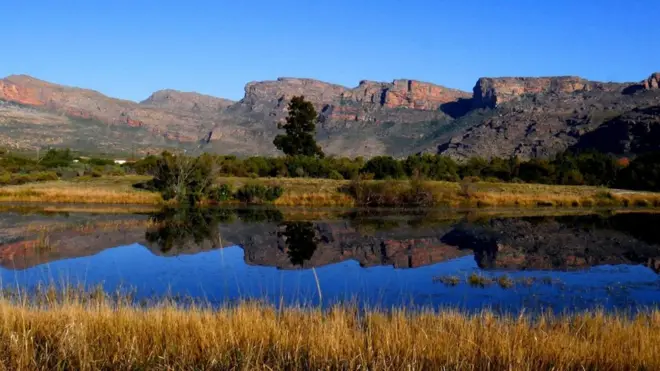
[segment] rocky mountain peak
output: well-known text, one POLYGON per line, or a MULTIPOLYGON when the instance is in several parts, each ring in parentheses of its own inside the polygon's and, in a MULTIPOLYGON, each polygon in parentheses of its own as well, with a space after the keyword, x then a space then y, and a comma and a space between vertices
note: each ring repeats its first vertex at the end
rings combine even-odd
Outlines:
POLYGON ((245 87, 245 95, 242 102, 246 104, 256 104, 259 102, 269 101, 288 100, 295 96, 303 95, 309 101, 317 105, 332 101, 338 98, 346 89, 345 87, 312 79, 300 78, 281 77, 274 81, 256 81, 248 83, 245 87))
POLYGON ((163 89, 155 92, 139 104, 143 105, 147 105, 152 107, 156 107, 175 110, 177 109, 196 112, 216 112, 224 109, 236 102, 230 100, 202 94, 194 92, 186 92, 170 89, 163 89))
POLYGON ((660 72, 656 72, 651 75, 645 80, 641 83, 644 85, 645 89, 651 90, 652 89, 660 89, 660 72))

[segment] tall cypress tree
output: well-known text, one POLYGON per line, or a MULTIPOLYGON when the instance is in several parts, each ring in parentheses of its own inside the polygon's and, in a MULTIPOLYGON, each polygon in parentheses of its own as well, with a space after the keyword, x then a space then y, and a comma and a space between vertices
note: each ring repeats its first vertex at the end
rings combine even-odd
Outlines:
POLYGON ((317 113, 311 102, 305 101, 304 96, 294 96, 288 106, 288 116, 284 125, 279 127, 285 130, 285 134, 281 134, 277 135, 273 142, 277 149, 283 151, 286 155, 293 156, 301 155, 304 156, 317 156, 321 158, 324 156, 323 152, 316 142, 315 137, 317 113))

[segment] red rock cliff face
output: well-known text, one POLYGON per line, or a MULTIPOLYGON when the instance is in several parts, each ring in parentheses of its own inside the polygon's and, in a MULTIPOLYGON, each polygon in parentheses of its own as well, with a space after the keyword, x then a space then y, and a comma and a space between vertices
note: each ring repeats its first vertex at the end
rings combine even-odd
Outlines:
POLYGON ((363 104, 374 104, 390 108, 406 108, 424 110, 437 110, 442 104, 452 102, 462 98, 470 98, 471 94, 459 90, 446 88, 442 86, 411 80, 400 79, 389 83, 366 81, 361 81, 358 87, 346 91, 342 96, 343 101, 351 101, 363 104))
POLYGON ((8 77, 0 81, 0 99, 27 105, 42 106, 62 112, 69 116, 87 119, 95 119, 112 124, 123 124, 131 122, 137 126, 136 120, 131 119, 128 112, 136 103, 107 97, 96 91, 63 86, 36 79, 29 76, 19 75, 8 77))
POLYGON ((288 100, 295 95, 302 95, 316 106, 352 104, 375 106, 390 108, 406 108, 422 110, 437 110, 442 104, 455 101, 460 98, 470 98, 471 94, 459 90, 446 88, 438 85, 411 80, 396 80, 391 83, 363 81, 355 88, 351 89, 341 86, 310 79, 280 78, 275 81, 252 82, 246 85, 243 103, 255 105, 261 102, 279 100, 288 100))
POLYGON ((577 91, 584 91, 592 89, 592 83, 579 77, 569 76, 561 76, 559 77, 543 77, 539 78, 517 77, 493 78, 480 78, 473 89, 475 105, 483 107, 494 107, 499 104, 506 102, 526 94, 549 93, 571 93, 577 91))
POLYGON ((25 105, 40 107, 73 117, 96 120, 107 124, 134 127, 143 127, 156 134, 184 142, 197 140, 200 125, 214 117, 215 113, 227 107, 232 102, 226 100, 194 93, 186 93, 174 91, 164 91, 156 92, 142 104, 125 100, 110 98, 96 91, 59 85, 22 75, 16 75, 0 80, 0 99, 25 105))
POLYGON ((2 79, 0 82, 0 99, 26 105, 41 106, 45 104, 37 90, 14 84, 10 79, 2 79))

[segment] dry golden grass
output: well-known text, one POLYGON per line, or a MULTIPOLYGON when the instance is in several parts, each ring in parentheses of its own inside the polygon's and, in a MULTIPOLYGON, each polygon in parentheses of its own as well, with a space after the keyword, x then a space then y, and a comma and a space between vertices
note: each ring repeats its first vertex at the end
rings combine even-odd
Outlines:
MULTIPOLYGON (((440 181, 428 181, 423 183, 432 194, 435 204, 456 207, 532 207, 541 206, 564 207, 660 207, 660 193, 619 191, 600 187, 477 182, 468 184, 440 181)), ((0 202, 94 203, 99 204, 128 204, 159 205, 165 203, 159 195, 152 192, 142 191, 132 188, 132 184, 149 179, 141 176, 122 176, 39 183, 0 188, 0 202)), ((227 183, 236 188, 248 183, 256 183, 282 186, 285 193, 273 203, 279 206, 310 206, 327 207, 340 206, 347 207, 356 206, 356 199, 341 191, 350 181, 301 178, 218 178, 218 183, 227 183)), ((398 181, 395 188, 406 189, 409 183, 405 181, 398 181)), ((367 181, 371 183, 377 183, 382 181, 367 181)))
POLYGON ((132 188, 132 184, 145 177, 128 177, 109 177, 85 181, 59 181, 4 187, 0 190, 0 202, 31 202, 54 203, 83 203, 106 204, 142 204, 151 205, 163 203, 162 197, 156 193, 137 190, 132 188))
POLYGON ((547 315, 534 319, 527 317, 500 317, 488 312, 471 315, 452 310, 444 310, 438 313, 395 310, 389 313, 376 311, 360 312, 350 307, 337 307, 327 311, 311 308, 276 309, 267 305, 248 303, 216 310, 201 307, 184 309, 171 304, 162 304, 146 308, 111 302, 99 291, 83 299, 49 300, 26 302, 0 299, 0 368, 10 370, 43 370, 62 369, 83 370, 186 369, 291 370, 295 369, 392 370, 653 370, 660 369, 660 312, 656 311, 630 316, 605 314, 600 312, 558 317, 547 315))

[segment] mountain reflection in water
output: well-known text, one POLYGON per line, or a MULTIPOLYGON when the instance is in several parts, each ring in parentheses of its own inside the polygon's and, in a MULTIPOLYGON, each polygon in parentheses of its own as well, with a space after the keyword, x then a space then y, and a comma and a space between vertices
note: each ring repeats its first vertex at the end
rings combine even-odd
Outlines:
MULTIPOLYGON (((636 213, 513 217, 466 213, 439 213, 435 211, 391 212, 337 211, 329 218, 309 217, 268 208, 224 209, 193 209, 167 209, 155 214, 125 216, 131 223, 101 220, 98 225, 113 224, 113 228, 61 228, 49 233, 49 240, 53 247, 46 249, 26 248, 27 241, 35 240, 30 234, 2 236, 0 250, 3 281, 27 285, 62 276, 59 266, 65 267, 70 274, 85 269, 87 282, 138 284, 148 291, 164 284, 174 284, 174 278, 195 275, 196 279, 179 288, 189 294, 193 286, 212 284, 221 275, 231 273, 241 295, 255 296, 264 291, 264 281, 280 282, 279 293, 296 291, 283 282, 293 274, 307 275, 310 268, 318 268, 322 289, 336 293, 328 297, 343 298, 349 295, 373 299, 376 292, 380 302, 393 303, 405 297, 435 298, 421 301, 434 304, 458 304, 476 307, 510 301, 514 307, 522 305, 521 297, 543 295, 554 300, 537 305, 562 309, 577 304, 575 298, 567 299, 566 290, 580 291, 575 288, 532 288, 509 290, 494 287, 474 292, 484 300, 466 297, 466 287, 450 288, 433 281, 434 277, 444 274, 464 277, 475 270, 492 275, 535 276, 563 277, 567 282, 594 291, 580 296, 598 298, 587 303, 621 308, 660 304, 660 233, 653 226, 660 225, 660 215, 636 213), (231 265, 210 265, 217 253, 223 259, 231 259, 231 265), (147 248, 151 255, 136 252, 138 244, 147 248), (90 264, 94 266, 94 279, 89 280, 90 264), (369 287, 358 292, 356 287, 367 282, 369 287), (123 269, 133 265, 139 273, 123 269), (135 246, 127 250, 115 246, 135 246), (277 274, 266 267, 277 267, 277 274), (238 256, 234 246, 241 247, 238 256), (461 292, 460 299, 451 296, 461 292), (114 273, 122 270, 122 278, 114 273)), ((19 219, 16 215, 5 213, 7 217, 19 219)), ((53 223, 61 217, 49 216, 53 223)), ((99 216, 88 216, 96 221, 99 216)))

